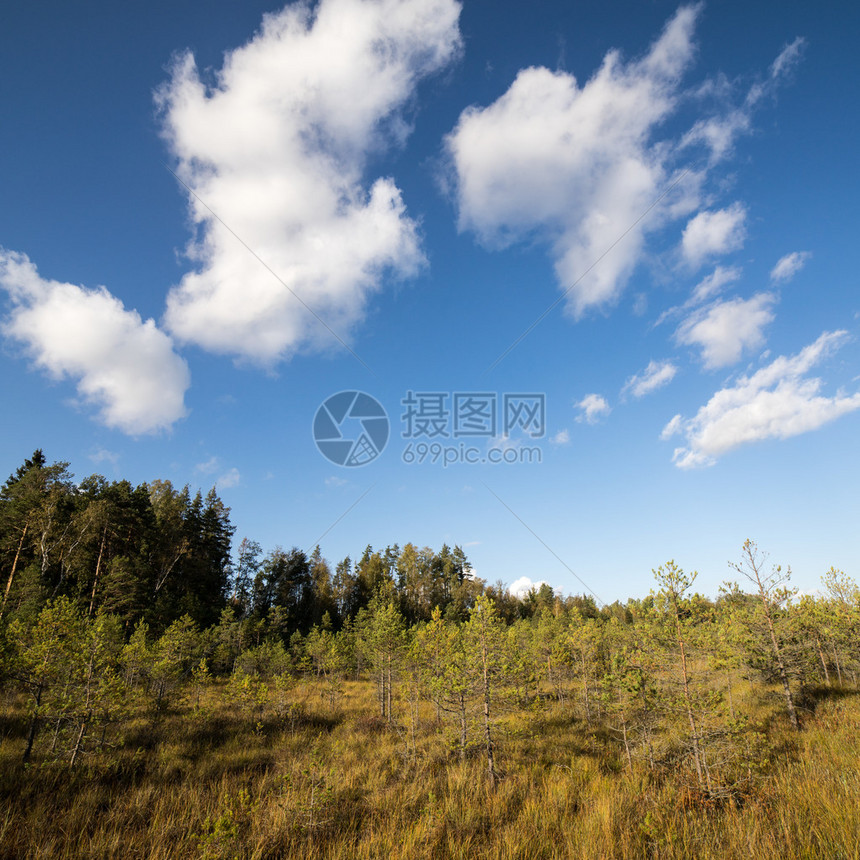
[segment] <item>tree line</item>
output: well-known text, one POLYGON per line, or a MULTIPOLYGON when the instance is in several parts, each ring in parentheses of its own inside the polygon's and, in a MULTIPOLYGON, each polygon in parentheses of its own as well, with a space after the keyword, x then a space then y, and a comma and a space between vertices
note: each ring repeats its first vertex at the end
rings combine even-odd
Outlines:
POLYGON ((104 611, 117 617, 127 631, 141 620, 160 632, 186 613, 202 628, 213 625, 227 606, 251 625, 285 634, 306 633, 327 614, 337 630, 369 603, 372 596, 383 586, 395 588, 402 612, 410 622, 429 618, 434 607, 441 606, 451 616, 462 617, 481 588, 462 549, 445 546, 438 552, 408 544, 375 551, 369 545, 355 561, 347 557, 331 569, 318 547, 313 552, 277 547, 265 553, 258 542, 243 538, 233 560, 230 512, 213 488, 205 495, 160 479, 134 487, 127 480, 111 481, 95 474, 76 483, 65 462, 49 463, 39 449, 0 487, 0 568, 3 572, 0 616, 32 617, 48 599, 66 596, 92 616, 104 611))
POLYGON ((309 556, 299 549, 263 551, 259 544, 245 538, 232 556, 229 512, 213 490, 204 497, 159 481, 137 487, 95 476, 75 484, 64 463, 48 465, 39 450, 8 479, 0 492, 0 554, 4 584, 0 630, 0 678, 6 695, 26 698, 27 723, 21 754, 76 762, 91 755, 108 755, 129 715, 147 711, 155 723, 167 709, 185 708, 205 720, 207 697, 216 689, 252 732, 302 719, 295 686, 311 682, 321 689, 329 710, 336 714, 347 680, 367 679, 375 686, 378 720, 403 736, 404 754, 416 756, 422 732, 442 732, 457 759, 481 754, 491 786, 503 769, 498 754, 508 715, 552 706, 610 744, 623 767, 686 771, 699 790, 710 796, 737 790, 759 776, 769 759, 765 733, 750 711, 748 690, 779 696, 787 725, 800 730, 817 687, 856 688, 860 649, 860 590, 851 578, 832 568, 823 575, 821 596, 799 596, 790 586, 790 570, 772 565, 752 541, 745 542, 734 570, 739 581, 726 583, 715 600, 694 592, 695 576, 670 561, 656 570, 650 595, 600 608, 589 595, 563 597, 545 585, 520 599, 475 577, 462 549, 368 548, 354 564, 348 557, 331 569, 318 547, 309 556))

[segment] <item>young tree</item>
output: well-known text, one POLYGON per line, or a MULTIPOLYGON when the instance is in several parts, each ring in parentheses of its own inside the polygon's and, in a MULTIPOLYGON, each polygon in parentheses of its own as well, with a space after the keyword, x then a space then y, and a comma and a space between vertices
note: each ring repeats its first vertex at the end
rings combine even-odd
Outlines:
POLYGON ((644 692, 648 682, 641 666, 629 647, 625 645, 614 652, 611 663, 610 671, 604 674, 601 683, 604 712, 608 719, 607 724, 610 730, 621 736, 629 771, 633 769, 632 745, 634 732, 638 727, 644 692))
POLYGON ((198 664, 200 657, 200 634, 195 622, 186 614, 173 622, 164 633, 153 645, 149 653, 149 664, 147 668, 150 689, 156 714, 162 712, 171 697, 176 695, 185 680, 190 677, 194 666, 198 664))
POLYGON ((37 735, 43 723, 55 711, 52 699, 63 686, 77 658, 83 634, 81 617, 69 599, 63 596, 44 607, 31 627, 16 619, 9 627, 8 638, 14 645, 11 674, 29 694, 28 707, 29 724, 27 730, 23 761, 29 761, 37 735))
POLYGON ((483 708, 483 723, 484 745, 487 761, 487 773, 491 788, 495 788, 498 778, 495 766, 495 747, 493 736, 495 697, 498 683, 504 667, 504 640, 501 623, 495 610, 495 606, 485 595, 481 595, 472 607, 465 631, 467 646, 476 659, 479 674, 478 681, 483 708))
POLYGON ((258 542, 243 538, 238 549, 238 556, 234 571, 230 601, 238 617, 243 617, 251 611, 251 603, 253 582, 260 568, 262 548, 258 542))
POLYGON ((74 766, 87 749, 89 735, 93 727, 102 727, 101 745, 108 727, 121 712, 124 700, 124 686, 118 671, 121 642, 120 628, 115 618, 103 614, 90 620, 64 595, 44 606, 32 626, 26 626, 18 619, 9 628, 10 640, 15 643, 11 673, 29 693, 29 723, 23 759, 29 761, 41 727, 47 723, 54 726, 51 754, 69 756, 70 765, 74 766))
POLYGON ((429 623, 416 629, 411 648, 413 663, 419 667, 422 683, 430 699, 436 706, 438 715, 447 714, 454 722, 460 761, 464 762, 467 754, 471 705, 474 693, 473 664, 462 625, 446 622, 442 616, 441 609, 437 607, 433 612, 429 623))
POLYGON ((783 572, 781 566, 773 566, 770 572, 765 571, 767 556, 759 551, 757 545, 747 538, 743 546, 741 563, 730 563, 733 568, 747 578, 755 587, 761 614, 764 620, 772 656, 772 664, 775 668, 781 683, 791 725, 796 730, 800 729, 794 698, 789 682, 789 677, 783 653, 784 649, 778 633, 777 626, 784 607, 795 592, 783 585, 790 580, 790 568, 783 572))
POLYGON ((405 646, 405 624, 392 596, 387 597, 381 592, 376 594, 366 609, 361 611, 357 617, 355 628, 358 646, 377 680, 377 689, 381 716, 392 722, 393 679, 397 671, 402 653, 405 646))
POLYGON ((695 580, 697 573, 687 574, 672 561, 653 572, 661 589, 657 598, 661 598, 663 617, 670 627, 677 650, 677 670, 680 678, 684 707, 690 730, 690 738, 697 777, 701 788, 707 787, 709 793, 712 789, 710 775, 702 748, 702 741, 697 721, 697 711, 692 690, 688 653, 689 647, 687 642, 684 620, 688 610, 688 601, 684 598, 695 580))
POLYGON ((119 670, 119 658, 122 645, 121 631, 117 618, 101 614, 92 619, 82 619, 77 652, 69 667, 69 675, 58 719, 62 717, 68 724, 70 731, 69 766, 74 767, 79 758, 87 751, 88 736, 94 728, 101 728, 101 747, 104 743, 106 730, 124 712, 125 690, 119 670))
POLYGON ((858 655, 860 652, 860 589, 854 579, 832 567, 821 579, 828 596, 828 606, 830 617, 830 635, 833 647, 833 654, 840 684, 843 684, 843 668, 850 668, 855 686, 857 682, 856 668, 858 655), (846 656, 850 662, 850 667, 844 665, 846 656))
POLYGON ((343 692, 342 677, 348 665, 348 657, 345 645, 345 637, 332 632, 330 619, 326 612, 322 624, 313 628, 305 639, 305 650, 318 677, 322 677, 325 683, 331 710, 343 692))
POLYGON ((569 663, 575 676, 580 680, 582 687, 583 712, 587 726, 592 724, 594 713, 593 688, 599 675, 598 670, 602 661, 603 623, 598 617, 581 617, 578 612, 574 612, 568 627, 565 638, 567 645, 566 659, 569 663))

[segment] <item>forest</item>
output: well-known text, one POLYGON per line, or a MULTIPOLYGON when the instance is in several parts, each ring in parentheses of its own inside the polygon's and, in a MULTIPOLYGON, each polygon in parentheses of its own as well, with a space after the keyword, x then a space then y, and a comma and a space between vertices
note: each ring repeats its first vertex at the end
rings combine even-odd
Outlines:
POLYGON ((144 857, 148 858, 605 857, 860 857, 860 697, 860 590, 851 575, 823 564, 820 591, 802 596, 791 585, 791 569, 774 564, 753 540, 739 541, 737 558, 717 596, 695 591, 696 574, 667 560, 652 571, 650 593, 602 606, 590 595, 562 595, 545 585, 520 598, 477 577, 461 547, 369 546, 331 565, 319 547, 265 550, 249 536, 237 541, 229 510, 213 488, 206 494, 159 479, 137 486, 95 475, 77 481, 64 461, 50 463, 39 449, 10 475, 0 490, 0 858, 144 857))

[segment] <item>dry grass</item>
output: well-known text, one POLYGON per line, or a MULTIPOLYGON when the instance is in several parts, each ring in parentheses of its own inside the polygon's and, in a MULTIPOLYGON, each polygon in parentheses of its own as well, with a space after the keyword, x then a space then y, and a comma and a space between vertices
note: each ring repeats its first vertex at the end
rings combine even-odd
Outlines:
POLYGON ((407 725, 393 730, 373 716, 373 691, 367 683, 349 682, 335 711, 312 683, 301 688, 303 715, 289 726, 267 716, 260 726, 226 706, 220 686, 209 691, 196 715, 187 707, 166 715, 157 725, 144 714, 125 725, 122 747, 71 772, 64 764, 35 761, 27 770, 20 763, 24 725, 12 705, 0 744, 0 858, 110 858, 168 860, 176 858, 392 858, 528 858, 798 858, 860 858, 860 771, 856 738, 860 729, 860 696, 824 697, 797 739, 760 703, 756 719, 768 726, 772 760, 748 791, 718 802, 697 796, 684 770, 668 767, 654 775, 639 761, 633 772, 625 771, 617 746, 549 703, 538 712, 511 713, 500 728, 499 759, 504 779, 490 792, 479 754, 460 764, 428 709, 422 711, 414 755, 407 725))

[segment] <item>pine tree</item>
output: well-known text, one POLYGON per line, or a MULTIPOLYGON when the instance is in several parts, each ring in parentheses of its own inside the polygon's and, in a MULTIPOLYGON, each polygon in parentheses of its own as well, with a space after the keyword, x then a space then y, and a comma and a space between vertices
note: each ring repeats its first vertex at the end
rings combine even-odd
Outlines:
POLYGON ((404 621, 392 596, 386 596, 381 590, 370 602, 367 608, 359 612, 355 625, 356 641, 376 681, 380 713, 381 717, 392 723, 393 682, 396 677, 406 642, 404 621))
POLYGON ((414 661, 420 670, 422 684, 429 698, 436 706, 438 715, 446 714, 454 724, 460 761, 465 761, 469 740, 469 726, 475 691, 474 680, 474 665, 467 644, 463 626, 445 621, 438 606, 433 612, 429 623, 416 629, 411 647, 414 661))
POLYGON ((781 683, 791 726, 798 731, 800 726, 793 694, 790 686, 788 670, 784 652, 784 647, 778 627, 781 619, 783 608, 793 595, 793 591, 783 586, 790 580, 790 568, 783 572, 781 566, 774 566, 768 574, 765 569, 767 558, 765 554, 760 553, 755 543, 748 539, 744 542, 742 562, 730 565, 755 585, 759 608, 765 624, 768 641, 771 651, 772 665, 775 669, 781 683))
POLYGON ((491 789, 495 787, 498 779, 495 762, 495 751, 494 730, 498 688, 505 664, 504 643, 501 624, 493 603, 483 594, 476 600, 465 628, 467 647, 471 652, 477 668, 479 693, 482 703, 483 727, 483 742, 487 763, 487 775, 491 789))
POLYGON ((689 735, 697 777, 700 788, 712 789, 711 778, 703 747, 703 740, 699 723, 700 700, 693 688, 691 675, 688 633, 686 621, 689 616, 689 601, 686 596, 696 578, 697 573, 687 574, 672 561, 653 572, 661 588, 659 595, 663 620, 676 647, 676 671, 680 681, 683 707, 689 727, 689 735))

